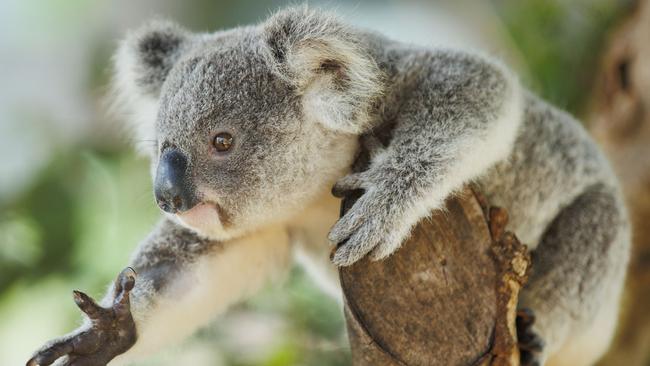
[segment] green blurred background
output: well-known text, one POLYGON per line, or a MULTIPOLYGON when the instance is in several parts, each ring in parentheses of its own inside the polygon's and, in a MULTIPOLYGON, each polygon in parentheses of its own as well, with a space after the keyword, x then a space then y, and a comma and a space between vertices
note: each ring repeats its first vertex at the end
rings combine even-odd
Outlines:
MULTIPOLYGON (((281 1, 166 0, 162 1, 94 0, 3 0, 0 4, 0 167, 0 365, 23 365, 32 351, 46 340, 72 330, 79 321, 79 314, 71 299, 71 289, 79 288, 99 297, 113 277, 124 267, 135 245, 144 237, 160 216, 152 198, 147 162, 134 153, 123 125, 105 110, 104 95, 110 76, 110 59, 116 44, 125 31, 158 14, 169 17, 196 31, 216 30, 259 21, 285 2, 281 1)), ((556 104, 580 116, 589 92, 606 32, 629 5, 627 1, 510 1, 460 1, 437 2, 397 1, 314 2, 321 7, 336 10, 353 23, 379 30, 393 37, 420 44, 462 46, 483 49, 502 58, 519 71, 526 85, 556 104)), ((283 284, 271 285, 246 303, 239 305, 181 345, 168 349, 142 365, 347 365, 351 363, 339 304, 325 296, 297 267, 283 284)))

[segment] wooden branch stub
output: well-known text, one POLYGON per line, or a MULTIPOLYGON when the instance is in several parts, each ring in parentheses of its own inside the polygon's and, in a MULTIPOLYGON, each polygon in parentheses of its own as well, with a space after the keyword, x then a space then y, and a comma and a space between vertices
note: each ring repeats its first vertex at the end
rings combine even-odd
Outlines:
POLYGON ((526 282, 531 263, 531 259, 526 249, 511 232, 504 231, 508 218, 507 212, 501 208, 493 207, 489 209, 489 225, 492 237, 492 250, 499 273, 499 281, 497 287, 497 310, 494 332, 494 342, 492 352, 493 359, 486 364, 497 366, 506 365, 519 365, 519 351, 517 345, 517 336, 515 324, 519 291, 526 282))
POLYGON ((345 298, 345 311, 354 365, 517 365, 519 360, 516 338, 515 319, 518 292, 525 281, 530 259, 525 249, 512 234, 504 231, 508 216, 503 210, 487 207, 483 198, 466 189, 462 194, 446 201, 446 209, 421 222, 413 231, 411 237, 394 255, 383 261, 376 262, 366 259, 340 270, 340 278, 345 298))

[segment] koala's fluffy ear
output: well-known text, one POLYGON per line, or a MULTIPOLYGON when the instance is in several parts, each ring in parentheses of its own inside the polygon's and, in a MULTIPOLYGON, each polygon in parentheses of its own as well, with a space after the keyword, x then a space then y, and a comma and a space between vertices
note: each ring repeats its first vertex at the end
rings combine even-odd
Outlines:
POLYGON ((114 112, 124 115, 134 133, 134 142, 138 150, 147 154, 152 154, 156 150, 151 148, 155 146, 155 117, 157 113, 157 105, 162 85, 170 71, 191 41, 191 34, 174 23, 168 21, 156 20, 131 33, 122 41, 114 58, 114 73, 112 91, 111 106, 114 112))
POLYGON ((378 96, 383 92, 381 72, 355 32, 333 16, 303 6, 283 10, 272 16, 263 26, 265 40, 272 66, 280 75, 296 87, 297 92, 302 96, 305 114, 322 123, 329 128, 343 132, 358 134, 368 130, 370 122, 369 113, 378 96))
POLYGON ((115 69, 118 88, 132 90, 124 90, 124 92, 139 93, 145 96, 158 97, 162 86, 169 72, 179 57, 184 46, 189 42, 190 34, 172 21, 156 20, 149 23, 127 36, 121 44, 115 57, 115 69))

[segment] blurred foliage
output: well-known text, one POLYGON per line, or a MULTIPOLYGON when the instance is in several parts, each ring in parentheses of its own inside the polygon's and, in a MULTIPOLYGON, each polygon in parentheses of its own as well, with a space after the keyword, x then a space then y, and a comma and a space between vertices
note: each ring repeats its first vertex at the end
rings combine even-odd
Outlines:
MULTIPOLYGON (((78 313, 68 292, 73 288, 80 288, 100 297, 105 286, 127 262, 133 248, 155 223, 159 215, 152 198, 148 165, 144 160, 135 158, 120 139, 108 138, 105 131, 98 127, 84 143, 75 143, 55 152, 38 176, 16 197, 0 197, 0 364, 16 364, 31 352, 34 346, 70 330, 78 320, 78 313)), ((282 288, 270 287, 217 322, 218 326, 204 329, 182 346, 182 352, 175 348, 144 364, 218 364, 240 366, 319 365, 349 365, 350 361, 340 306, 320 292, 301 270, 295 268, 282 288), (256 343, 240 333, 246 329, 262 334, 269 333, 266 338, 256 343), (254 319, 249 328, 243 326, 245 319, 254 319), (242 344, 232 341, 243 338, 242 344)), ((547 99, 575 113, 579 113, 590 88, 604 36, 626 6, 627 2, 539 0, 532 1, 494 0, 495 9, 530 70, 527 84, 547 99)), ((273 1, 260 6, 258 2, 194 0, 191 7, 184 3, 176 11, 179 21, 196 29, 210 30, 256 21, 284 2, 273 1)), ((107 80, 109 60, 115 44, 107 35, 95 39, 90 49, 90 65, 86 81, 86 92, 98 98, 107 80)), ((39 22, 44 28, 48 23, 47 10, 57 18, 76 19, 61 32, 72 32, 80 26, 82 19, 77 13, 88 9, 90 2, 58 0, 50 3, 39 22)))
POLYGON ((503 22, 530 71, 530 79, 523 81, 537 93, 543 96, 552 103, 579 115, 583 110, 586 99, 589 95, 594 80, 593 76, 600 62, 600 51, 608 31, 632 5, 632 1, 588 0, 573 1, 553 0, 531 0, 527 1, 507 0, 494 0, 495 7, 503 22))

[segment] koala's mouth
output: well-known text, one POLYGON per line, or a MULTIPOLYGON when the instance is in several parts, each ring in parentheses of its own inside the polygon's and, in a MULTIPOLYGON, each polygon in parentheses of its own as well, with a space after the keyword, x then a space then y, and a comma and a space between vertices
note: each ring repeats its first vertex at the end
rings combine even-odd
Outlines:
POLYGON ((230 225, 230 218, 228 214, 219 204, 212 202, 200 202, 192 208, 186 211, 176 213, 176 216, 187 225, 199 229, 204 229, 212 227, 219 226, 226 228, 230 225))

